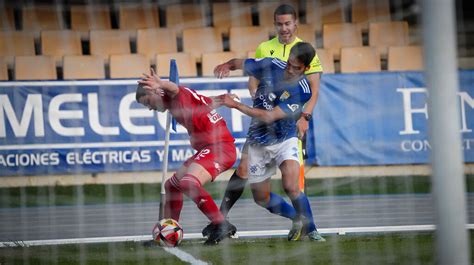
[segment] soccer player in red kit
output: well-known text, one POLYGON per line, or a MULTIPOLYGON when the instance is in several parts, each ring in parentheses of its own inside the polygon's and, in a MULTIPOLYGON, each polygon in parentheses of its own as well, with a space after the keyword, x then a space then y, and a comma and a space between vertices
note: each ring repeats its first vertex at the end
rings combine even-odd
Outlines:
POLYGON ((235 234, 236 228, 226 220, 207 191, 203 188, 204 184, 215 179, 218 175, 232 166, 236 159, 236 149, 232 135, 228 129, 225 121, 212 106, 212 98, 201 95, 189 88, 177 85, 173 82, 162 80, 156 75, 152 68, 150 74, 144 74, 137 87, 136 96, 136 101, 152 110, 163 112, 168 109, 178 123, 186 128, 190 137, 191 146, 197 151, 195 155, 186 160, 173 176, 165 182, 166 197, 164 205, 164 217, 179 220, 180 214, 183 204, 183 193, 194 201, 203 214, 207 216, 214 226, 214 230, 204 244, 211 245, 216 244, 224 238, 235 234))

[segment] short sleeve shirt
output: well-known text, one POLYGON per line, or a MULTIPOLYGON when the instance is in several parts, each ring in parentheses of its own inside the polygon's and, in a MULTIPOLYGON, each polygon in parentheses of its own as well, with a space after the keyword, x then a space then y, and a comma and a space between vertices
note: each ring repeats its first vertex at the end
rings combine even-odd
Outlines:
MULTIPOLYGON (((256 50, 255 58, 264 58, 266 57, 277 58, 283 61, 288 61, 289 54, 292 47, 297 43, 304 41, 296 37, 292 43, 288 44, 283 44, 279 42, 278 37, 274 37, 273 39, 260 43, 256 50)), ((310 68, 304 74, 320 73, 324 71, 323 70, 321 63, 317 54, 316 53, 313 59, 310 64, 310 68)))

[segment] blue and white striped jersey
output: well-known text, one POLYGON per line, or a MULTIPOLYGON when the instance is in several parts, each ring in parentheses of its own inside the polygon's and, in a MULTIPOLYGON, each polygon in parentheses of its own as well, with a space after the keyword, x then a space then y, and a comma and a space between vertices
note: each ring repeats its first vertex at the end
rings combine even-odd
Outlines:
POLYGON ((286 62, 276 58, 264 58, 262 59, 246 59, 244 63, 244 72, 249 75, 254 77, 259 80, 259 83, 253 104, 254 108, 269 110, 279 107, 287 114, 286 118, 278 120, 270 124, 266 124, 256 118, 252 118, 249 130, 247 135, 249 143, 256 143, 264 145, 271 145, 282 142, 292 137, 297 137, 296 122, 300 116, 304 105, 311 97, 311 91, 309 83, 304 74, 299 79, 289 82, 284 79, 286 66, 286 62))

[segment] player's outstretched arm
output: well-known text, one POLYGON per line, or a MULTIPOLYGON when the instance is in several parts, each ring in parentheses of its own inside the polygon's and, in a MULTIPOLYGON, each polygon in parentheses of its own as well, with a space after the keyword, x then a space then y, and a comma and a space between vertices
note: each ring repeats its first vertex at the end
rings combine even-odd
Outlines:
POLYGON ((215 98, 214 103, 217 106, 226 106, 230 108, 234 108, 249 116, 250 116, 268 124, 280 119, 285 118, 287 115, 280 107, 276 107, 270 111, 251 107, 244 104, 237 100, 238 96, 234 94, 224 94, 215 98))
POLYGON ((234 58, 225 63, 219 65, 215 67, 214 72, 215 77, 220 78, 226 77, 229 76, 230 71, 236 70, 239 69, 243 69, 243 65, 244 59, 240 59, 234 58))
POLYGON ((169 81, 161 80, 159 76, 155 73, 155 72, 152 67, 150 70, 150 74, 148 74, 144 73, 142 79, 137 82, 142 85, 143 85, 144 88, 151 93, 160 94, 161 92, 162 91, 168 95, 168 96, 173 97, 179 93, 179 89, 177 85, 174 83, 169 81))

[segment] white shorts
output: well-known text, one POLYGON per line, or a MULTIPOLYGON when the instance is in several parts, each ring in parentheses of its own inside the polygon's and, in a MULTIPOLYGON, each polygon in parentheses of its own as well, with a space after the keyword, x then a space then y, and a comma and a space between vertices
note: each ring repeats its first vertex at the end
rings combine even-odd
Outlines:
POLYGON ((276 174, 276 170, 284 160, 293 160, 299 163, 298 150, 298 139, 294 137, 274 145, 266 146, 258 144, 250 144, 248 148, 248 165, 249 183, 259 183, 271 177, 276 174))

